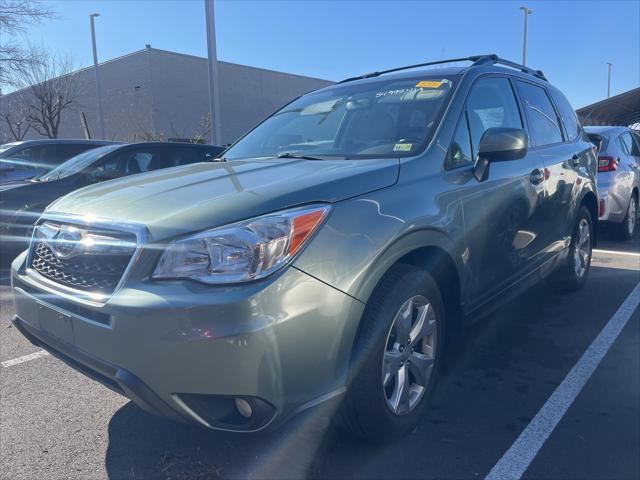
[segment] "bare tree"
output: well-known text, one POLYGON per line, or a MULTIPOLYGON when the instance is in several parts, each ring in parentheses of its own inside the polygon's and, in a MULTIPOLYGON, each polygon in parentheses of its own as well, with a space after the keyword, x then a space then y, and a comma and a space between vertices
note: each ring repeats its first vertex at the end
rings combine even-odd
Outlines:
POLYGON ((210 114, 201 117, 200 123, 198 127, 195 132, 191 136, 191 141, 194 143, 206 143, 207 138, 208 139, 212 129, 211 119, 210 114))
POLYGON ((28 118, 27 109, 23 96, 8 101, 0 97, 0 102, 2 106, 0 110, 2 113, 2 119, 6 124, 11 135, 15 141, 22 141, 31 128, 28 118))
POLYGON ((43 48, 33 50, 36 61, 20 68, 17 73, 18 84, 23 88, 26 103, 27 119, 32 128, 40 134, 49 138, 58 138, 60 122, 64 114, 78 106, 80 91, 76 76, 73 72, 73 63, 70 57, 61 57, 43 48))
POLYGON ((16 72, 37 60, 29 49, 16 42, 18 35, 24 32, 29 25, 36 24, 53 16, 52 11, 45 6, 43 2, 35 0, 0 0, 0 89, 4 86, 14 86, 16 72))

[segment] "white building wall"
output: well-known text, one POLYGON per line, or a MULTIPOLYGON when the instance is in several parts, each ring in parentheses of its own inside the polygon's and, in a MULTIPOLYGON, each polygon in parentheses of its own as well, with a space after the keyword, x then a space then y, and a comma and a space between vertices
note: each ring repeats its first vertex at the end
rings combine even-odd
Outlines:
MULTIPOLYGON (((105 130, 107 139, 127 141, 141 141, 151 138, 188 138, 200 131, 202 122, 209 116, 207 62, 204 58, 148 48, 99 65, 102 91, 102 102, 105 119, 105 130)), ((299 95, 332 84, 328 81, 223 62, 219 62, 219 71, 223 144, 232 142, 278 108, 299 95)), ((84 112, 93 138, 99 135, 95 94, 95 83, 93 67, 76 72, 78 86, 81 93, 76 111, 65 111, 61 124, 59 138, 84 138, 79 112, 84 112)), ((25 92, 20 91, 5 95, 0 102, 0 111, 25 92)), ((6 125, 0 123, 0 138, 11 141, 6 125)), ((32 129, 26 138, 43 138, 32 129)))

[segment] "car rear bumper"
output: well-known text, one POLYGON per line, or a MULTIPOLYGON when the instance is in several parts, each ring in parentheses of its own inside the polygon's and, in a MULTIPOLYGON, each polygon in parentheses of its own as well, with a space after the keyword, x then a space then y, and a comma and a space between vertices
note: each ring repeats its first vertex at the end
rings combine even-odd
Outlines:
POLYGON ((12 285, 16 308, 15 326, 29 339, 88 376, 131 399, 143 409, 171 419, 195 422, 215 429, 253 431, 277 425, 294 413, 344 392, 353 339, 364 307, 362 303, 294 268, 290 268, 276 278, 243 287, 210 287, 189 282, 142 282, 125 286, 103 305, 92 305, 85 301, 65 298, 48 291, 23 272, 24 253, 12 263, 12 285), (237 399, 246 400, 252 407, 255 419, 241 418, 235 408, 237 399))
POLYGON ((629 204, 632 187, 619 179, 614 178, 610 179, 604 178, 606 174, 600 174, 598 178, 598 190, 600 202, 599 211, 600 209, 599 220, 602 222, 621 223, 625 218, 629 204))

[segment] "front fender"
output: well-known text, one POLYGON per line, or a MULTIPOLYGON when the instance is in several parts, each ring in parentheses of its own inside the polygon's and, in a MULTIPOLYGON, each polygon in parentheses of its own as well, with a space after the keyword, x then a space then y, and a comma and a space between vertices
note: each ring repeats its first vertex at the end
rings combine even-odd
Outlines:
POLYGON ((365 304, 382 277, 394 263, 410 252, 425 247, 437 247, 449 255, 458 269, 458 277, 462 279, 464 244, 464 230, 459 203, 452 200, 443 202, 451 208, 424 208, 420 215, 413 215, 413 210, 396 191, 352 200, 347 204, 337 205, 322 229, 294 263, 295 267, 342 291, 365 304))

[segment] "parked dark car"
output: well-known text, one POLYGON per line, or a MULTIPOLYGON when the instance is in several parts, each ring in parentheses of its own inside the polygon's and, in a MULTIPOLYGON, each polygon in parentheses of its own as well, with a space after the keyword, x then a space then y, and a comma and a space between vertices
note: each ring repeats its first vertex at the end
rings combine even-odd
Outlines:
POLYGON ((169 174, 155 172, 88 187, 55 201, 36 224, 30 248, 12 262, 12 282, 16 308, 15 326, 32 341, 151 412, 211 428, 246 432, 276 427, 294 415, 333 399, 342 399, 340 417, 351 430, 369 441, 388 442, 412 431, 427 408, 446 349, 462 344, 462 328, 542 279, 553 281, 554 291, 580 289, 588 278, 598 218, 595 152, 566 97, 538 71, 490 55, 467 58, 470 66, 417 70, 415 66, 364 75, 303 95, 261 123, 223 153, 225 162, 184 166, 169 174))
POLYGON ((31 140, 15 142, 0 145, 0 185, 10 182, 24 180, 43 174, 71 158, 88 150, 101 146, 120 143, 100 140, 66 139, 48 139, 44 140, 31 140))
POLYGON ((10 183, 0 186, 0 207, 2 215, 0 226, 0 247, 3 251, 3 256, 16 254, 18 249, 27 248, 30 228, 48 205, 57 198, 79 188, 96 183, 139 173, 200 162, 213 161, 222 151, 223 147, 183 143, 150 142, 133 144, 114 144, 97 147, 80 154, 36 177, 23 181, 10 183))

